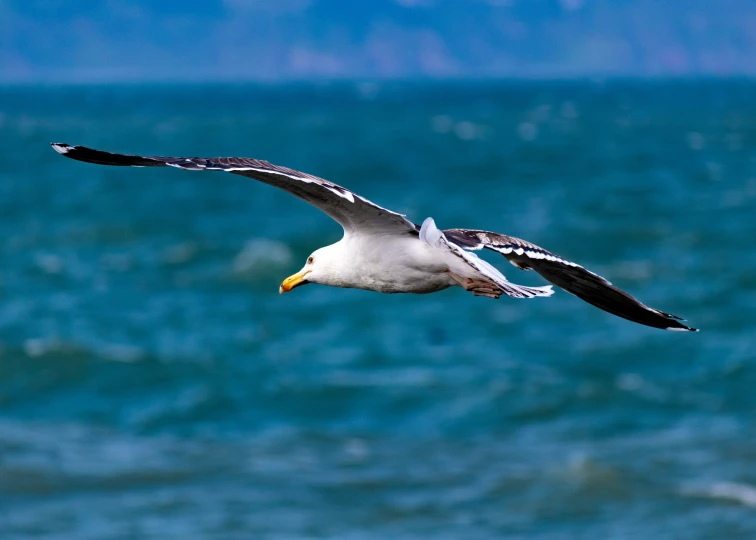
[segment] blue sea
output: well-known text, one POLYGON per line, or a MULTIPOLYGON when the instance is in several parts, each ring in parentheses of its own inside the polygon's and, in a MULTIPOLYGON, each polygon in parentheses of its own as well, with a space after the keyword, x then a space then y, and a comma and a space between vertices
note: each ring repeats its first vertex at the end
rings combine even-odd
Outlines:
MULTIPOLYGON (((0 92, 0 530, 1 539, 488 539, 756 539, 756 80, 627 81, 455 83, 368 82, 277 85, 209 85, 5 86, 0 92), (419 222, 431 215, 439 226, 488 229, 527 239, 599 273, 653 307, 685 317, 700 333, 663 332, 609 315, 560 290, 552 298, 490 300, 453 289, 430 295, 389 295, 311 285, 279 296, 279 282, 299 269, 312 250, 340 239, 340 227, 314 208, 282 191, 230 174, 94 166, 61 158, 48 146, 53 140, 118 152, 164 155, 255 157, 322 176, 419 222)), ((517 284, 546 284, 494 254, 487 258, 517 284)))

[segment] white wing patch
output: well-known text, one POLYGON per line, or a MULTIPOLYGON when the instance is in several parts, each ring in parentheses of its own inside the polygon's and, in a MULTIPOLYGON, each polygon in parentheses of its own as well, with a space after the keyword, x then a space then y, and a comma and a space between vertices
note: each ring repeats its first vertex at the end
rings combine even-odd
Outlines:
POLYGON ((444 233, 437 228, 433 219, 429 217, 423 223, 419 233, 420 240, 435 248, 448 251, 465 261, 468 265, 491 281, 509 296, 517 298, 531 298, 539 296, 548 297, 554 293, 551 285, 540 287, 529 287, 515 284, 508 281, 505 276, 489 263, 476 255, 448 241, 444 233))

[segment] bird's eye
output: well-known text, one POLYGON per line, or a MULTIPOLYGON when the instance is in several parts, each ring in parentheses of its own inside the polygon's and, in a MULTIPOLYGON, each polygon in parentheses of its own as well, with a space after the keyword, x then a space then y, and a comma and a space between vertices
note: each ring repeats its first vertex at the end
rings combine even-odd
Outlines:
POLYGON ((312 256, 311 256, 307 259, 307 263, 309 264, 312 264, 314 260, 312 256))

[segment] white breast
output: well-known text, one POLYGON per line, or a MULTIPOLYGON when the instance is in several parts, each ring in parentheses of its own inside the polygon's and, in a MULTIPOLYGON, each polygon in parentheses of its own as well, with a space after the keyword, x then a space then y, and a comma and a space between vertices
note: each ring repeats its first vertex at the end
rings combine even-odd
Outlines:
POLYGON ((449 263, 448 254, 432 247, 413 235, 399 236, 391 234, 387 235, 353 236, 344 238, 342 248, 349 265, 342 270, 346 282, 344 286, 388 293, 426 293, 439 291, 456 284, 448 275, 449 263))

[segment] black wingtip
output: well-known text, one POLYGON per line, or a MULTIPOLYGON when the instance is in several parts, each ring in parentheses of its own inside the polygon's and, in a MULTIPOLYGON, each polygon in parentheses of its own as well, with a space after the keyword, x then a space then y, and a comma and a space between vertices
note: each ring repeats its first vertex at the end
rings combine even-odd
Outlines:
POLYGON ((660 311, 658 312, 660 313, 664 316, 677 321, 685 321, 687 320, 683 318, 675 315, 660 311))
POLYGON ((665 328, 665 330, 672 331, 682 331, 697 332, 701 331, 699 329, 685 326, 681 324, 678 326, 672 326, 665 328))
POLYGON ((689 327, 684 324, 680 321, 687 321, 680 317, 664 312, 656 310, 652 310, 657 312, 667 319, 669 326, 666 327, 665 330, 676 331, 684 331, 697 332, 700 331, 696 328, 689 327))
POLYGON ((54 150, 65 157, 79 161, 103 165, 118 166, 131 166, 146 167, 165 166, 165 163, 159 160, 147 157, 113 153, 92 149, 87 147, 62 143, 50 143, 54 150))
POLYGON ((71 146, 65 143, 50 143, 54 150, 60 154, 63 155, 67 154, 72 148, 71 146))

